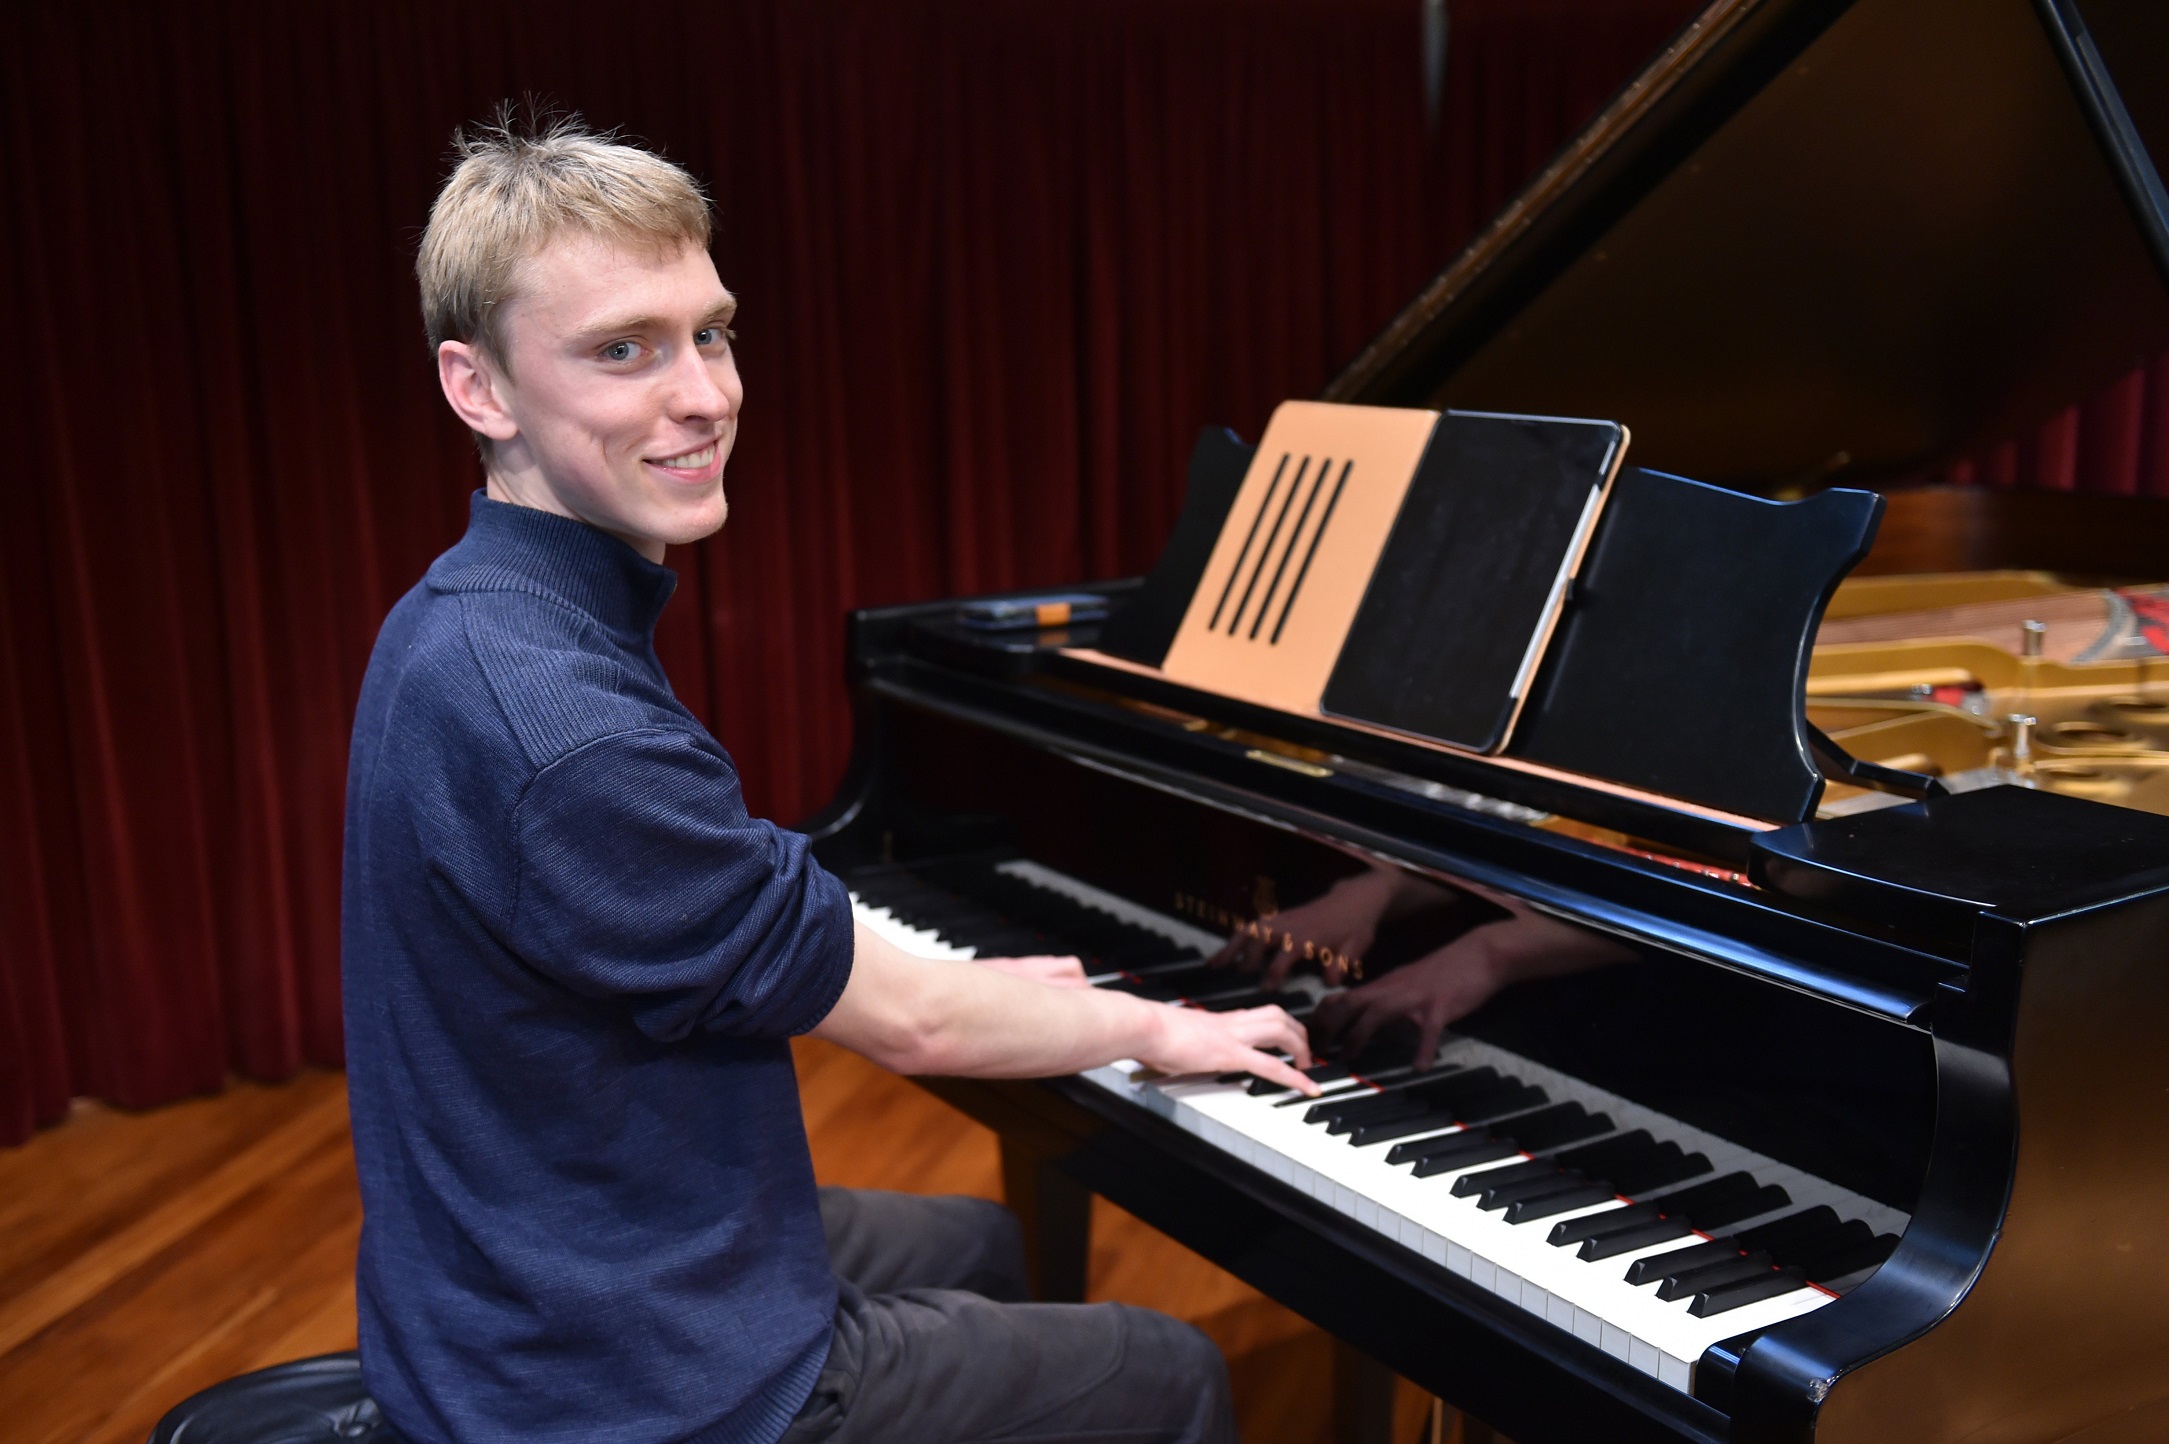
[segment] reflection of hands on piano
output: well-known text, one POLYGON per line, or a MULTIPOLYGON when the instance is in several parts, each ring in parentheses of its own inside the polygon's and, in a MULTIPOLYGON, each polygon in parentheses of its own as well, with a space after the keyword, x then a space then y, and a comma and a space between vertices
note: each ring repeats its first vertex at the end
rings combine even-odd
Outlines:
POLYGON ((1074 956, 1034 955, 977 959, 978 966, 1055 987, 1089 987, 1086 973, 1080 959, 1074 956))
POLYGON ((1518 901, 1496 897, 1513 915, 1477 926, 1425 956, 1374 981, 1323 997, 1312 1017, 1320 1045, 1339 1057, 1358 1056, 1382 1029, 1397 1022, 1413 1023, 1417 1034, 1414 1058, 1420 1062, 1434 1057, 1445 1029, 1515 983, 1564 975, 1633 960, 1633 951, 1607 937, 1537 913, 1518 901))
MULTIPOLYGON (((1300 961, 1329 957, 1360 959, 1371 949, 1381 925, 1418 909, 1452 901, 1454 891, 1381 865, 1337 881, 1324 894, 1264 919, 1266 937, 1238 931, 1209 961, 1215 967, 1232 967, 1246 973, 1263 972, 1262 986, 1270 991, 1281 987, 1300 961)), ((1342 971, 1330 963, 1321 963, 1328 982, 1342 982, 1342 971)))

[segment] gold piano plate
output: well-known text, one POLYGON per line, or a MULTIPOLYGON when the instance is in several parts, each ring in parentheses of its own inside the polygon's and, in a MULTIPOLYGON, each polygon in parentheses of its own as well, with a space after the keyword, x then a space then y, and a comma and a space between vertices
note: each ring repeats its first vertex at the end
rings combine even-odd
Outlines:
MULTIPOLYGON (((2136 809, 2169 815, 2169 655, 2137 655, 2146 633, 2132 625, 2131 604, 2161 594, 2152 588, 2105 589, 2073 586, 2045 573, 1990 572, 1859 579, 1842 585, 1820 636, 1860 639, 1818 642, 1806 690, 1810 718, 1854 757, 1961 781, 2005 780, 2136 809), (2041 644, 2064 655, 2026 655, 2023 621, 2045 621, 2041 644), (2014 717, 2032 718, 2023 749, 2014 717), (2114 660, 2077 660, 2103 651, 2121 651, 2114 660)), ((1857 804, 1854 789, 1833 788, 1824 810, 1841 811, 1857 804)))

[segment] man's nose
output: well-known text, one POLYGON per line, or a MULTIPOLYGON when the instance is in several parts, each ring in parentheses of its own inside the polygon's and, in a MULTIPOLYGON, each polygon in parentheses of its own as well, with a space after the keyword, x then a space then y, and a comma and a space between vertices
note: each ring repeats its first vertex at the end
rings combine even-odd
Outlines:
POLYGON ((696 346, 680 348, 670 372, 671 408, 674 415, 681 418, 715 419, 728 415, 732 404, 729 395, 718 382, 708 363, 708 359, 696 346))

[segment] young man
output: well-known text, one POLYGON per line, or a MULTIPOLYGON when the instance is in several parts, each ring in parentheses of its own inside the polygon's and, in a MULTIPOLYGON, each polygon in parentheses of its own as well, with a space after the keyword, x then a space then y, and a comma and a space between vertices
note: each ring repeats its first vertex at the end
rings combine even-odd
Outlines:
POLYGON ((435 203, 417 264, 425 320, 445 398, 478 439, 488 477, 465 536, 389 614, 358 705, 349 782, 344 907, 346 1013, 355 1144, 365 1206, 357 1301, 370 1392, 411 1441, 617 1441, 1230 1440, 1224 1364, 1194 1329, 1139 1309, 1025 1304, 1014 1221, 985 1203, 815 1190, 786 1040, 811 1031, 899 1071, 997 1077, 1053 1075, 1131 1056, 1172 1072, 1244 1069, 1315 1091, 1267 1048, 1309 1061, 1302 1029, 1277 1009, 1210 1015, 1083 988, 1074 959, 933 962, 906 956, 853 922, 843 886, 813 861, 804 838, 747 815, 730 758, 670 693, 651 632, 674 583, 664 549, 712 534, 726 519, 723 475, 743 400, 728 328, 735 305, 710 262, 708 207, 690 177, 653 155, 562 125, 541 135, 475 134, 435 203))

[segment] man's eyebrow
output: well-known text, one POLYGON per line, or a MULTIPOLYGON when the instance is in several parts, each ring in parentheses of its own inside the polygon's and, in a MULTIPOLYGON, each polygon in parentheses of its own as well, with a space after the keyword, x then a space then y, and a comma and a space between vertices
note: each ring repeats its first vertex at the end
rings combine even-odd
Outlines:
MULTIPOLYGON (((583 339, 605 334, 633 332, 652 332, 669 329, 674 323, 667 319, 652 315, 635 315, 607 318, 582 327, 577 334, 583 339)), ((712 307, 703 317, 703 322, 727 321, 733 317, 739 305, 735 296, 726 296, 712 307)))

